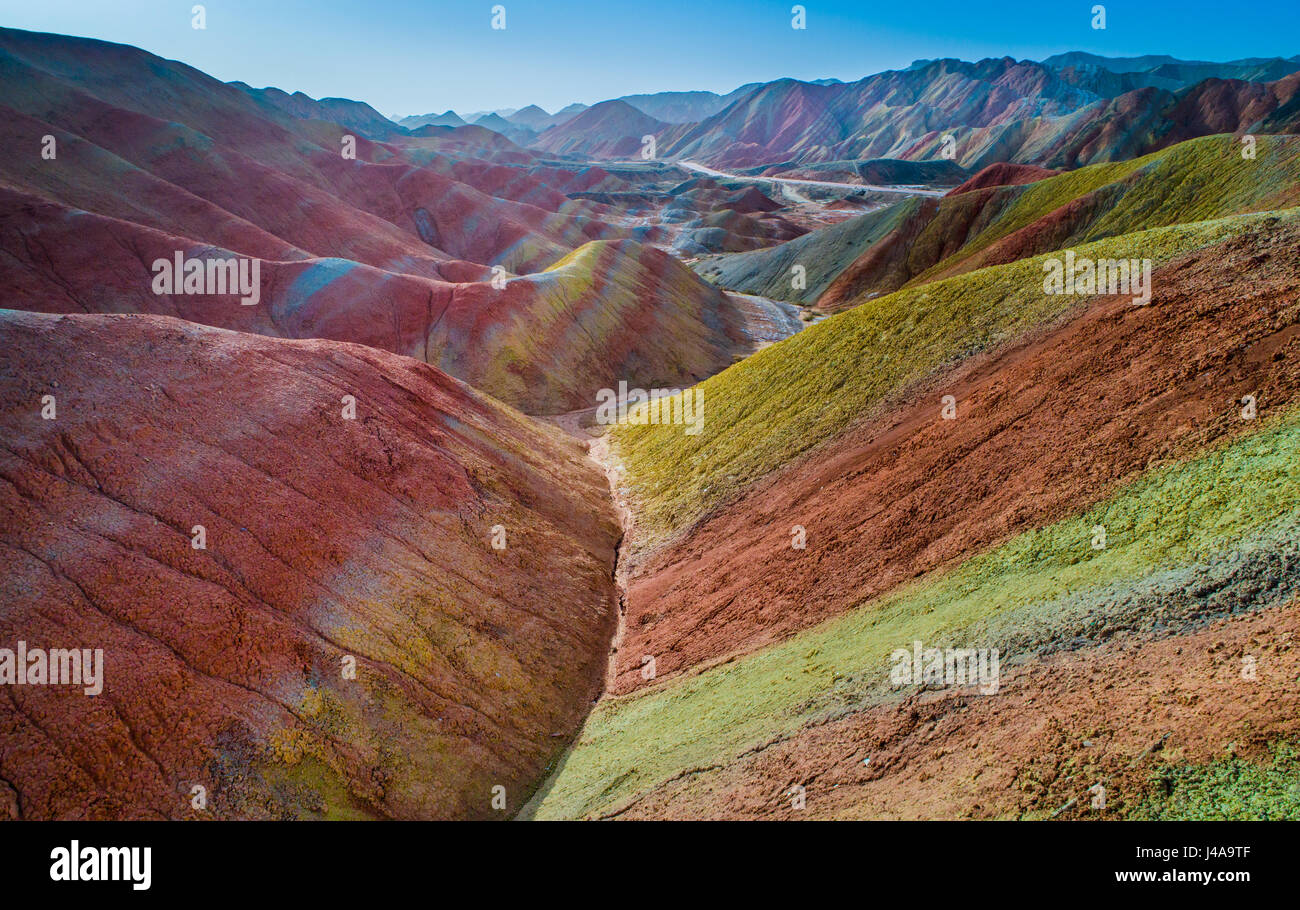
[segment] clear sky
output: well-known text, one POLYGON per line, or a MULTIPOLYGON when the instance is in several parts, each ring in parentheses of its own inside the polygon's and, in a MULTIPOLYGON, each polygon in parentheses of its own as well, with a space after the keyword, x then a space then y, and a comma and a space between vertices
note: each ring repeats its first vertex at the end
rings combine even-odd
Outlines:
POLYGON ((362 100, 388 115, 520 107, 535 102, 551 112, 573 101, 589 103, 629 93, 702 89, 727 92, 745 83, 785 77, 857 79, 874 72, 906 66, 917 58, 1010 56, 1035 59, 1066 50, 1083 50, 1112 56, 1163 53, 1190 60, 1300 55, 1300 0, 1059 0, 984 2, 973 0, 805 0, 806 30, 791 28, 791 0, 457 0, 453 2, 402 0, 211 0, 205 3, 207 28, 191 28, 191 0, 0 0, 0 25, 113 40, 186 62, 220 79, 362 100), (1093 4, 1106 6, 1107 28, 1091 28, 1093 4), (491 28, 492 8, 498 3, 506 8, 505 30, 491 28))

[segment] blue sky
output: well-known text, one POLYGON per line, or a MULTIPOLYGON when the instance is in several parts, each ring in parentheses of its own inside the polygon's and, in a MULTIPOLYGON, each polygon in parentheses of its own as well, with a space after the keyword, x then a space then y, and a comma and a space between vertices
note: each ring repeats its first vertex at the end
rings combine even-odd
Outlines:
POLYGON ((0 0, 0 25, 125 42, 190 64, 218 78, 367 101, 385 114, 423 113, 453 108, 461 112, 538 104, 552 111, 574 100, 589 103, 629 93, 700 89, 726 92, 744 83, 782 77, 855 79, 921 58, 1010 56, 1030 59, 1074 49, 1109 55, 1164 53, 1187 59, 1227 60, 1241 57, 1300 55, 1300 1, 1254 0, 1248 4, 1206 0, 1048 0, 1041 2, 805 0, 807 29, 791 29, 791 0, 586 0, 459 0, 453 3, 406 0, 207 0, 207 30, 191 28, 191 0, 0 0), (1090 9, 1098 1, 1107 7, 1107 29, 1092 30, 1090 9), (491 8, 498 2, 506 8, 506 30, 491 29, 491 8))

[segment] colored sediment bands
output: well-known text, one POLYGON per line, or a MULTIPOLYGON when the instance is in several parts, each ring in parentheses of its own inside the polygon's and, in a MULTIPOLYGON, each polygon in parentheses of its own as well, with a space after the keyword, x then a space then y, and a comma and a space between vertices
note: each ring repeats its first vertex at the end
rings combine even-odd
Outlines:
MULTIPOLYGON (((766 643, 1019 532, 1084 507, 1148 466, 1252 426, 1239 418, 1237 400, 1246 395, 1282 408, 1299 394, 1300 277, 1293 265, 1300 253, 1300 223, 1285 228, 1260 222, 1229 241, 1192 252, 1157 272, 1161 294, 1149 307, 1134 307, 1123 297, 1100 299, 1062 327, 1032 333, 1021 343, 927 378, 923 388, 818 446, 692 526, 688 534, 647 559, 630 577, 626 645, 620 652, 617 693, 647 684, 636 671, 641 654, 656 654, 658 678, 766 643), (942 395, 954 396, 956 420, 941 420, 942 395), (806 550, 791 549, 791 527, 806 528, 806 550)), ((637 460, 626 458, 635 487, 637 460)))
MULTIPOLYGON (((1280 656, 1255 686, 1234 688, 1234 679, 1220 680, 1221 688, 1234 692, 1235 732, 1249 730, 1257 704, 1270 706, 1263 731, 1282 731, 1293 721, 1295 660, 1283 632, 1295 627, 1295 530, 1300 520, 1300 463, 1293 457, 1300 440, 1300 413, 1292 408, 1237 441, 1142 475, 1082 514, 1025 534, 943 572, 933 573, 776 645, 637 695, 608 701, 596 710, 536 812, 542 817, 599 815, 629 811, 664 788, 675 793, 671 815, 729 813, 715 802, 689 803, 680 793, 681 781, 717 772, 700 790, 713 795, 715 782, 774 743, 809 736, 846 713, 843 724, 870 728, 875 710, 885 725, 907 720, 897 701, 910 693, 889 685, 889 653, 912 642, 980 641, 982 645, 1007 648, 1002 659, 1025 664, 1025 673, 1061 674, 1061 661, 1142 664, 1140 655, 1095 650, 1096 643, 1121 638, 1171 657, 1177 652, 1162 640, 1178 633, 1191 638, 1178 643, 1213 651, 1216 638, 1252 637, 1257 630, 1222 618, 1260 611, 1258 623, 1271 628, 1256 650, 1280 656), (1145 613, 1182 568, 1199 579, 1184 595, 1198 603, 1170 609, 1144 629, 1145 613), (1279 577, 1261 584, 1261 569, 1270 562, 1291 567, 1279 577), (1108 544, 1102 551, 1090 547, 1093 528, 1106 527, 1108 544)), ((962 711, 974 704, 991 740, 1027 699, 1043 700, 1043 694, 1004 698, 1006 688, 1017 690, 1018 668, 1005 676, 998 697, 941 695, 938 711, 962 711)), ((760 812, 771 814, 790 805, 780 795, 788 780, 765 779, 767 798, 760 812)), ((958 793, 943 796, 941 816, 983 811, 958 793)), ((1129 720, 1121 711, 1109 725, 1104 714, 1082 712, 1087 723, 1113 730, 1129 720)), ((959 714, 960 735, 980 738, 980 721, 959 714)), ((1093 702, 1110 698, 1092 684, 1078 693, 1093 702)), ((803 761, 831 763, 836 760, 804 747, 803 761)), ((1235 660, 1209 674, 1238 673, 1242 664, 1235 660)), ((911 775, 923 756, 911 754, 911 775)), ((1129 687, 1151 694, 1140 682, 1129 687)), ((1068 710, 1066 701, 1048 710, 1068 710)), ((869 803, 856 810, 872 815, 869 803)))
MULTIPOLYGON (((1015 341, 1029 331, 1066 316, 1082 304, 1079 296, 1043 294, 1042 256, 906 289, 865 303, 768 348, 702 384, 711 403, 708 432, 691 438, 665 427, 618 427, 614 445, 627 466, 630 494, 636 502, 647 544, 677 533, 756 480, 864 418, 915 383, 922 383, 963 359, 1015 341)), ((1294 224, 1295 210, 1276 215, 1264 213, 1162 228, 1117 237, 1075 248, 1079 256, 1143 256, 1158 267, 1192 251, 1225 241, 1254 222, 1265 237, 1278 225, 1294 224)), ((1159 283, 1153 305, 1160 307, 1159 283)))
POLYGON ((971 62, 949 59, 920 61, 905 70, 883 72, 854 82, 824 85, 783 79, 757 86, 737 102, 698 123, 662 132, 661 145, 668 154, 691 158, 720 169, 761 167, 779 162, 788 167, 862 159, 951 160, 972 172, 1001 161, 1063 169, 1134 158, 1191 138, 1217 133, 1295 133, 1300 80, 1294 59, 1189 66, 1179 75, 1171 68, 1145 74, 1109 72, 1105 66, 1075 66, 1004 58, 971 62))
POLYGON ((675 258, 655 248, 628 241, 600 241, 579 248, 543 272, 511 280, 499 292, 487 284, 459 288, 438 325, 435 364, 496 397, 532 414, 556 414, 597 406, 597 390, 617 387, 620 379, 645 388, 682 388, 717 372, 758 346, 738 302, 705 284, 675 258))
POLYGON ((409 135, 362 105, 237 87, 130 47, 0 29, 1 141, 6 147, 39 149, 46 134, 56 139, 57 157, 6 156, 0 164, 0 282, 7 306, 50 312, 138 312, 171 315, 224 328, 283 337, 313 337, 360 343, 427 361, 528 412, 548 415, 594 405, 596 392, 620 378, 642 386, 689 384, 713 373, 756 347, 730 300, 649 244, 669 245, 678 233, 703 249, 744 249, 801 232, 785 221, 710 209, 732 193, 701 201, 695 227, 660 226, 577 195, 632 188, 602 168, 551 165, 481 127, 430 127, 432 134, 409 135), (256 307, 219 295, 154 293, 152 263, 185 256, 261 259, 262 288, 256 307), (577 259, 566 270, 541 273, 578 250, 577 259), (339 153, 348 138, 356 142, 353 158, 339 153))
POLYGON ((696 267, 708 280, 720 286, 816 306, 826 312, 835 313, 901 288, 1140 230, 1291 206, 1300 202, 1300 139, 1293 136, 1258 136, 1252 158, 1243 157, 1241 140, 1228 136, 1212 136, 1183 143, 1142 158, 1087 167, 1055 176, 1041 168, 995 164, 939 201, 909 199, 772 248, 709 259, 696 267), (795 287, 790 271, 797 264, 806 269, 806 287, 795 287))
POLYGON ((493 786, 503 786, 509 808, 517 808, 598 691, 617 603, 609 569, 618 535, 603 479, 576 444, 425 365, 359 345, 267 339, 155 316, 47 315, 0 311, 0 330, 10 370, 0 385, 5 442, 0 458, 0 547, 5 553, 0 641, 103 648, 105 686, 101 696, 72 698, 50 686, 6 687, 0 710, 9 814, 32 818, 190 818, 192 786, 205 788, 208 818, 487 817, 493 786), (46 394, 52 395, 57 419, 41 418, 46 394), (500 524, 505 548, 491 545, 500 524))
POLYGON ((1080 248, 1096 255, 1131 244, 1159 262, 1152 303, 1136 307, 1122 294, 1038 309, 1053 298, 1015 289, 1043 275, 1037 259, 989 268, 864 303, 704 383, 711 402, 755 388, 765 433, 732 450, 728 434, 743 434, 750 415, 722 407, 704 448, 646 427, 619 427, 615 441, 643 535, 633 540, 625 625, 610 691, 531 813, 551 817, 1069 817, 1092 782, 1106 781, 1111 817, 1148 817, 1185 811, 1211 816, 1212 794, 1226 795, 1228 817, 1289 817, 1285 799, 1268 809, 1231 791, 1229 769, 1274 790, 1294 778, 1295 657, 1291 645, 1300 586, 1296 450, 1300 452, 1300 225, 1292 209, 1149 230, 1080 248), (890 652, 913 643, 997 648, 1005 664, 997 696, 896 686, 890 679, 890 652), (666 454, 691 450, 694 472, 660 485, 651 471, 666 454), (933 356, 928 372, 892 373, 899 361, 914 367, 933 356), (809 809, 792 807, 788 789, 803 786, 809 809), (793 375, 806 393, 785 398, 781 385, 793 375), (954 396, 955 420, 940 418, 944 394, 954 396), (805 530, 806 550, 790 546, 793 524, 805 530), (963 317, 963 300, 974 300, 981 317, 963 317), (656 674, 645 678, 642 655, 653 655, 656 674), (961 339, 946 355, 929 346, 961 339), (722 496, 698 496, 721 482, 722 496))
POLYGON ((104 41, 0 30, 0 522, 0 819, 871 818, 1297 818, 1300 763, 1300 175, 1300 56, 1189 63, 1169 57, 931 60, 861 79, 749 83, 728 94, 664 91, 547 111, 535 105, 459 115, 435 98, 398 122, 362 102, 219 81, 184 64, 104 41))

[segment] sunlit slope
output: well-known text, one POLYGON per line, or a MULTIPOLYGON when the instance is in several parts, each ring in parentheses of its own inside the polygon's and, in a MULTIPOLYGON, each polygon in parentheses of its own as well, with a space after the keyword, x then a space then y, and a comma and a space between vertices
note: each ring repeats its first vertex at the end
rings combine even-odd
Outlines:
POLYGON ((1291 206, 1300 201, 1300 137, 1259 135, 1248 149, 1237 136, 1218 135, 1193 140, 1129 161, 1094 165, 1022 185, 990 186, 950 195, 936 202, 908 200, 766 250, 721 257, 696 266, 703 275, 722 287, 786 299, 835 312, 902 287, 1097 240, 1146 229, 1291 206), (792 266, 802 265, 807 272, 807 289, 792 288, 792 266))
MULTIPOLYGON (((1300 458, 1300 414, 1293 410, 1260 422, 1256 432, 1141 476, 1084 513, 1021 535, 946 572, 936 572, 781 643, 701 673, 672 680, 645 694, 603 702, 589 719, 576 746, 537 808, 539 817, 594 817, 632 809, 666 784, 716 772, 771 744, 853 713, 872 710, 901 696, 888 680, 890 652, 920 639, 933 647, 972 642, 999 649, 1009 663, 1040 661, 1055 653, 1096 648, 1115 636, 1181 633, 1209 622, 1286 604, 1300 592, 1300 458), (1094 548, 1097 526, 1106 529, 1106 547, 1094 548)), ((770 802, 780 803, 789 778, 766 781, 770 802)), ((672 812, 690 816, 690 803, 677 802, 672 812)))
MULTIPOLYGON (((916 277, 917 281, 1082 243, 1156 227, 1213 219, 1235 214, 1285 208, 1300 203, 1300 136, 1258 136, 1247 158, 1242 141, 1235 136, 1212 136, 1191 140, 1131 161, 1093 166, 1007 190, 995 205, 996 213, 987 226, 970 236, 956 253, 938 257, 932 251, 941 248, 952 225, 942 216, 931 223, 917 244, 916 256, 923 262, 929 256, 936 264, 916 277)), ((944 201, 961 204, 962 195, 944 201)), ((978 193, 973 198, 965 204, 978 204, 978 193)))
MULTIPOLYGON (((1043 257, 1038 257, 968 273, 886 295, 819 323, 703 382, 707 407, 703 433, 689 437, 673 426, 618 426, 613 443, 626 468, 628 485, 647 544, 680 530, 757 479, 826 440, 944 367, 1011 341, 1064 316, 1080 304, 1081 297, 1043 294, 1043 257)), ((1300 212, 1289 210, 1284 213, 1248 215, 1142 231, 1076 247, 1078 256, 1152 259, 1156 267, 1177 256, 1227 239, 1244 229, 1279 218, 1279 224, 1294 225, 1300 212)))
POLYGON ((829 285, 862 254, 926 210, 934 211, 936 202, 915 197, 907 200, 804 235, 788 242, 758 250, 704 259, 693 266, 704 278, 721 287, 805 305, 815 304, 829 285), (804 270, 799 277, 794 271, 797 266, 804 270))
POLYGON ((74 209, 0 186, 0 285, 9 292, 5 303, 13 308, 62 313, 111 312, 154 313, 261 335, 350 341, 424 360, 516 407, 533 413, 552 414, 596 405, 596 393, 623 380, 643 388, 684 386, 722 369, 758 345, 733 297, 714 289, 667 253, 633 241, 598 241, 584 245, 546 272, 511 278, 470 265, 465 282, 447 282, 388 272, 346 259, 265 258, 258 261, 257 305, 242 306, 235 296, 223 294, 156 294, 149 264, 182 251, 188 257, 231 258, 234 254, 193 238, 168 234, 133 223, 74 209))
POLYGON ((631 241, 595 241, 579 248, 542 273, 510 279, 498 292, 489 282, 457 287, 446 314, 430 333, 430 362, 530 414, 553 414, 597 406, 596 392, 602 388, 617 388, 620 380, 641 388, 684 387, 721 370, 754 348, 740 312, 730 298, 704 282, 674 258, 656 248, 631 241))
POLYGON ((641 675, 641 657, 656 657, 656 681, 762 648, 934 570, 944 569, 1020 534, 1089 508, 1144 471, 1250 428, 1239 412, 1247 394, 1268 414, 1300 398, 1300 229, 1268 218, 1228 240, 1179 257, 1152 274, 1159 292, 1146 307, 1123 295, 1092 297, 1079 311, 987 356, 973 357, 943 368, 807 454, 782 465, 649 552, 627 547, 637 557, 629 568, 624 626, 607 691, 619 695, 652 685, 641 675))

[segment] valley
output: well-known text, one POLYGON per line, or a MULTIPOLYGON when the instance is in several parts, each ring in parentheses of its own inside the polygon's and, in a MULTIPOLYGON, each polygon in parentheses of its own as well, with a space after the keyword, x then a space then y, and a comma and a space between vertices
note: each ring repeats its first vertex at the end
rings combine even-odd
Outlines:
MULTIPOLYGON (((725 180, 771 184, 775 185, 785 191, 796 191, 802 187, 819 188, 835 190, 864 191, 900 195, 943 196, 946 191, 926 189, 919 187, 885 186, 824 181, 796 178, 772 177, 747 177, 721 172, 687 160, 677 162, 679 166, 690 171, 725 180)), ((806 197, 799 196, 791 200, 797 202, 810 202, 806 197)))
POLYGON ((230 82, 126 44, 0 27, 0 341, 1 645, 104 650, 103 693, 13 684, 0 697, 0 819, 1297 819, 1300 649, 1300 56, 1209 62, 1064 54, 1044 59, 925 60, 851 81, 778 79, 729 91, 632 94, 586 104, 386 117, 366 103, 230 82), (993 685, 957 684, 941 670, 895 678, 899 652, 996 655, 993 685), (1044 282, 1083 260, 1133 263, 1149 291, 1044 282))

